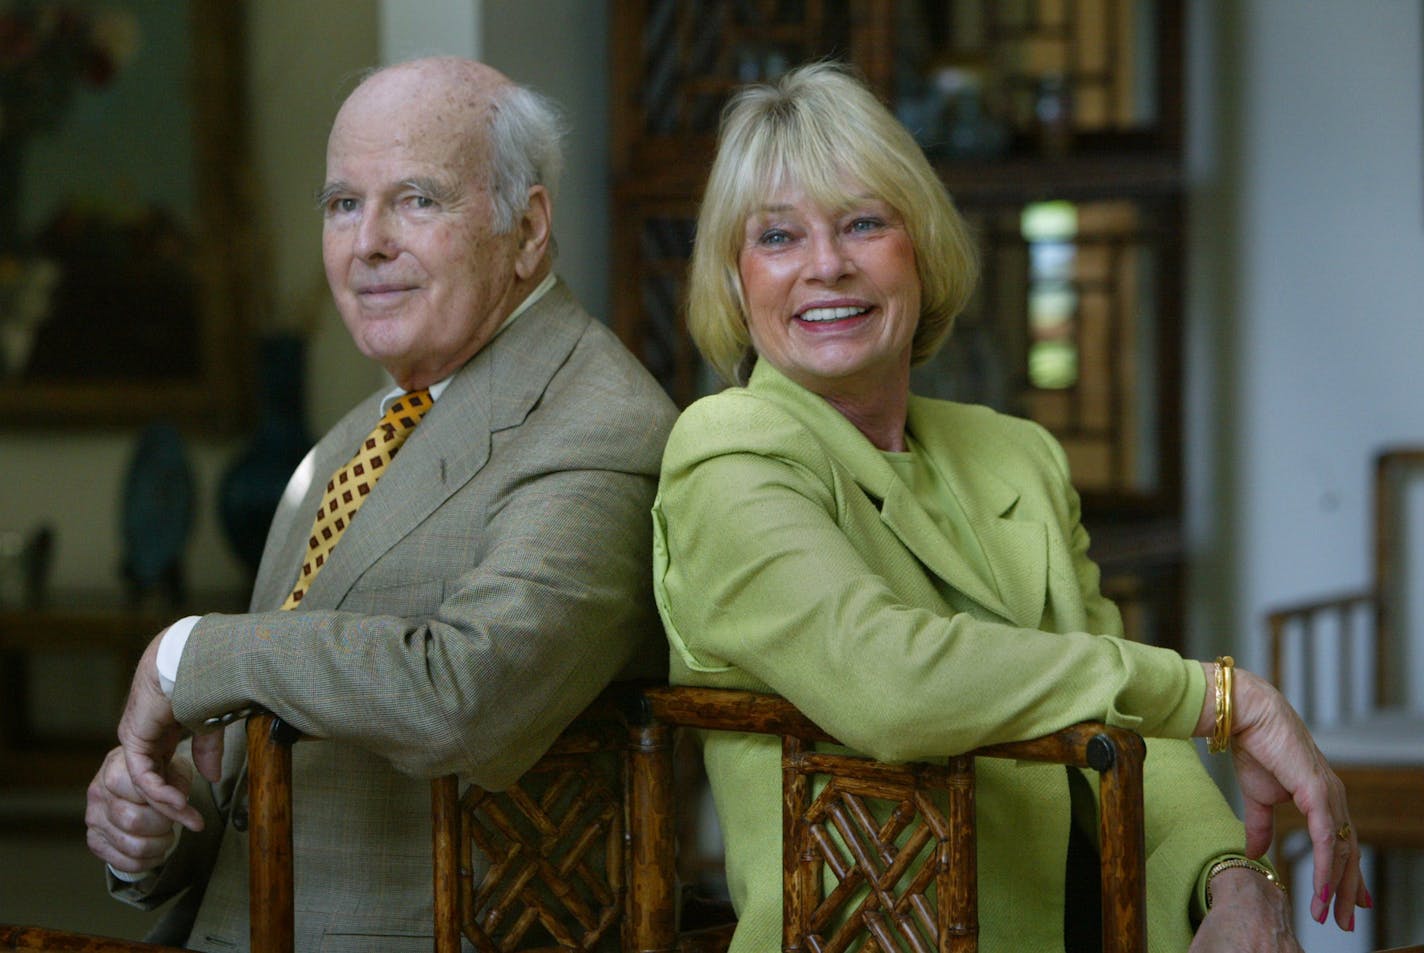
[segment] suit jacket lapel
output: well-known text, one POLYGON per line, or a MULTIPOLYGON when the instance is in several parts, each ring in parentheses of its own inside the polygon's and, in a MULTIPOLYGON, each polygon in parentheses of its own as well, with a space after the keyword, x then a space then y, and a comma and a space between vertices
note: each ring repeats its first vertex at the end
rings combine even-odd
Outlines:
POLYGON ((352 457, 359 442, 372 428, 378 419, 382 391, 364 400, 344 417, 316 444, 299 465, 290 480, 274 516, 254 586, 250 607, 251 611, 267 611, 279 608, 293 587, 307 548, 307 544, 316 512, 332 474, 352 457))
MULTIPOLYGON (((490 454, 492 433, 522 423, 578 340, 585 322, 566 286, 560 281, 539 301, 463 366, 404 445, 353 522, 362 529, 344 534, 302 602, 306 607, 335 608, 369 567, 418 526, 485 466, 490 454)), ((364 419, 336 427, 345 449, 318 455, 331 457, 317 487, 302 500, 307 522, 298 532, 302 548, 329 474, 344 463, 377 419, 378 395, 357 410, 364 419)), ((287 572, 290 587, 301 559, 298 549, 287 572)), ((288 530, 285 551, 292 553, 292 534, 288 530)))

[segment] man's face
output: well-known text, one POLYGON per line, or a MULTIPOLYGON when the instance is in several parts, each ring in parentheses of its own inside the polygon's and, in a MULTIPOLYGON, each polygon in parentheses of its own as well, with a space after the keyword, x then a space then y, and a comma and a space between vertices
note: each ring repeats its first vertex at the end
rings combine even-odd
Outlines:
POLYGON ((414 71, 394 70, 375 76, 350 97, 338 116, 328 143, 326 185, 322 193, 324 263, 327 277, 342 318, 360 351, 385 367, 401 387, 422 387, 448 376, 484 346, 511 311, 520 228, 503 235, 494 233, 487 181, 486 104, 465 89, 447 89, 414 71))

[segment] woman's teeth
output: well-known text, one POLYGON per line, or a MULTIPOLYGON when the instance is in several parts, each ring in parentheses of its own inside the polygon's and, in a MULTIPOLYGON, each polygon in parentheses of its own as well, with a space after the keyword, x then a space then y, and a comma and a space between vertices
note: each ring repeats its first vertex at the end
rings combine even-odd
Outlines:
POLYGON ((821 322, 838 320, 862 314, 869 309, 865 308, 854 307, 823 307, 809 309, 799 315, 800 320, 811 322, 821 322))

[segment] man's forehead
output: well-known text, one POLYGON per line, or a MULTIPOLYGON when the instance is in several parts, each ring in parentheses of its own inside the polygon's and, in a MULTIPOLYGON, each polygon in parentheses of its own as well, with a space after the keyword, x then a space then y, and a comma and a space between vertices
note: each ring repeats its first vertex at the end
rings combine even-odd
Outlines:
POLYGON ((446 169, 453 173, 474 173, 487 165, 487 111, 475 113, 460 109, 445 110, 425 105, 417 108, 352 112, 343 116, 333 128, 328 144, 327 156, 328 174, 334 174, 334 167, 371 158, 382 158, 398 164, 422 165, 446 169))
POLYGON ((471 122, 488 118, 492 101, 498 90, 508 85, 509 81, 496 71, 479 63, 451 58, 436 58, 388 68, 372 75, 351 93, 341 111, 342 115, 399 116, 428 123, 471 122))

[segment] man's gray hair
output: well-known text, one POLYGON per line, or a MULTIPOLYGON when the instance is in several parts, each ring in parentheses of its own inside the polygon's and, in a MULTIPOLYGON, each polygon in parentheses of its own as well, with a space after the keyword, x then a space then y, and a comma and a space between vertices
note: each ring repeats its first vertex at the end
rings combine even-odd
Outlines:
POLYGON ((504 234, 514 229, 526 209, 529 189, 536 185, 543 185, 552 201, 556 195, 564 160, 561 143, 565 130, 565 123, 560 109, 553 100, 527 87, 510 84, 500 88, 493 96, 489 136, 491 163, 489 180, 497 233, 504 234))

